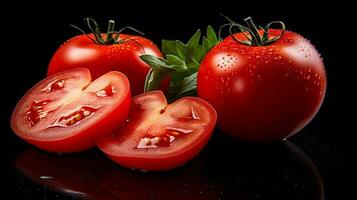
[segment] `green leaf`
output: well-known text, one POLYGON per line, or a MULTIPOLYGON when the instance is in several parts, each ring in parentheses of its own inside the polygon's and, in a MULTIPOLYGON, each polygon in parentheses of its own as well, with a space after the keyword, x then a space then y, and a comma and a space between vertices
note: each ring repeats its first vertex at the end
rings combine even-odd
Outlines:
POLYGON ((177 71, 183 71, 187 70, 187 65, 186 67, 185 61, 174 55, 168 55, 166 56, 167 62, 168 64, 172 66, 171 68, 177 71))
POLYGON ((201 37, 201 32, 199 28, 196 32, 190 39, 186 46, 190 49, 194 49, 198 47, 199 45, 199 44, 201 37))
POLYGON ((162 53, 165 55, 169 54, 176 55, 177 55, 176 46, 176 41, 174 40, 164 40, 163 38, 162 43, 162 53))
POLYGON ((210 25, 208 25, 206 32, 207 38, 212 48, 215 45, 219 42, 218 38, 212 26, 210 25))
POLYGON ((170 82, 169 94, 170 96, 169 100, 172 101, 177 99, 183 96, 195 96, 195 95, 197 92, 197 72, 194 73, 178 81, 174 82, 170 82))
POLYGON ((140 57, 142 60, 153 68, 160 68, 162 67, 171 69, 169 68, 172 68, 168 65, 167 64, 165 60, 161 58, 151 55, 147 54, 143 55, 140 56, 140 57))
POLYGON ((171 71, 176 70, 172 68, 174 67, 172 66, 167 64, 167 61, 161 58, 156 57, 152 55, 141 55, 140 58, 145 62, 152 67, 148 73, 146 77, 144 88, 144 92, 150 91, 157 88, 160 83, 171 71))

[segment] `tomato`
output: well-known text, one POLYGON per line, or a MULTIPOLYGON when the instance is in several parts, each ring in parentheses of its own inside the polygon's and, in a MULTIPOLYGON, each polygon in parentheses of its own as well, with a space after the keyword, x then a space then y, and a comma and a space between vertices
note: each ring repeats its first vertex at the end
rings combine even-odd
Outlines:
POLYGON ((27 92, 17 105, 13 113, 11 121, 11 126, 14 132, 20 137, 26 141, 41 149, 52 152, 74 152, 84 150, 95 146, 95 141, 100 137, 112 132, 126 117, 130 108, 130 89, 129 82, 125 76, 119 72, 109 72, 100 77, 92 82, 89 70, 84 68, 77 68, 58 73, 48 77, 37 84, 27 92))
MULTIPOLYGON (((209 51, 202 62, 198 74, 198 96, 208 101, 216 110, 218 114, 218 125, 222 131, 239 139, 243 140, 263 142, 278 140, 286 138, 296 133, 312 120, 322 104, 325 95, 326 85, 326 76, 323 63, 318 52, 310 42, 299 34, 289 31, 283 32, 277 29, 269 29, 266 44, 255 45, 245 37, 242 32, 227 37, 219 44, 209 51)), ((264 31, 260 30, 255 37, 261 37, 264 31)))
POLYGON ((206 102, 196 97, 184 97, 169 105, 167 103, 165 97, 161 91, 152 91, 133 98, 130 112, 126 123, 117 131, 112 135, 102 139, 98 144, 99 148, 114 161, 122 165, 127 167, 148 170, 163 170, 176 167, 186 162, 192 158, 200 151, 210 138, 216 122, 216 111, 206 102))
MULTIPOLYGON (((60 71, 71 68, 82 67, 88 68, 91 72, 93 78, 97 78, 107 72, 112 71, 119 71, 125 74, 128 78, 130 82, 132 93, 134 95, 142 93, 144 90, 144 86, 146 75, 150 69, 148 65, 140 59, 139 55, 148 54, 160 57, 163 57, 157 46, 150 40, 140 36, 120 34, 118 40, 103 41, 102 42, 89 39, 97 37, 98 33, 91 34, 87 34, 79 35, 70 39, 66 42, 56 51, 51 60, 48 69, 48 75, 51 75, 60 71)), ((108 37, 106 34, 101 34, 104 40, 108 37)), ((167 80, 162 88, 164 90, 167 86, 167 80)))

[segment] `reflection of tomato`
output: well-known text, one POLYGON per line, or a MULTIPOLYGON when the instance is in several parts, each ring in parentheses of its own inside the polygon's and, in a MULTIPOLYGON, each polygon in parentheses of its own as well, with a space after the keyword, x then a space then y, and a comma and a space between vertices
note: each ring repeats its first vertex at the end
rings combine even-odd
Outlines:
POLYGON ((246 145, 243 144, 237 148, 237 144, 229 145, 226 147, 216 147, 226 150, 231 150, 232 154, 237 155, 239 159, 232 162, 232 158, 228 156, 222 156, 222 151, 216 149, 212 146, 213 153, 204 152, 201 156, 194 160, 186 167, 167 172, 156 173, 152 172, 142 173, 118 167, 106 172, 99 183, 100 188, 121 199, 148 199, 152 198, 158 200, 175 199, 192 199, 196 200, 211 199, 238 199, 247 200, 259 198, 264 199, 284 200, 301 198, 300 199, 322 200, 323 194, 323 188, 321 178, 313 163, 307 155, 289 141, 282 144, 276 144, 269 146, 261 147, 246 145))
POLYGON ((204 146, 210 137, 215 125, 216 119, 216 114, 214 109, 206 102, 201 99, 194 97, 184 97, 169 105, 167 104, 166 99, 161 91, 154 91, 133 97, 131 109, 127 121, 116 133, 105 138, 98 143, 99 148, 107 154, 111 159, 120 164, 127 167, 151 170, 162 170, 176 167, 186 162, 194 157, 204 146))
MULTIPOLYGON (((305 126, 316 114, 324 98, 326 86, 326 76, 323 64, 318 52, 310 42, 295 32, 286 31, 284 35, 274 43, 258 46, 252 46, 235 41, 230 35, 219 44, 210 50, 201 63, 198 75, 198 96, 208 101, 216 110, 218 114, 218 124, 222 131, 239 139, 253 141, 269 141, 282 139, 293 135, 305 126)), ((280 35, 281 30, 269 30, 270 37, 280 35)), ((242 33, 238 33, 234 36, 241 40, 247 40, 242 33)))
POLYGON ((42 149, 53 152, 74 152, 90 148, 94 146, 97 139, 102 136, 112 132, 126 117, 130 106, 130 87, 127 78, 121 72, 110 72, 91 82, 91 76, 88 70, 84 68, 77 68, 58 73, 45 79, 29 90, 19 102, 13 113, 11 123, 12 128, 16 134, 28 142, 42 149))
MULTIPOLYGON (((125 74, 129 79, 133 94, 138 94, 143 92, 145 79, 150 67, 140 59, 139 55, 148 54, 160 57, 162 56, 160 51, 153 42, 143 37, 130 35, 120 34, 118 41, 122 40, 125 42, 120 42, 116 44, 102 44, 91 41, 88 37, 95 37, 91 34, 87 35, 80 35, 70 39, 65 43, 55 52, 49 65, 48 74, 49 75, 68 69, 79 67, 85 67, 90 70, 94 79, 110 71, 119 71, 125 74)), ((106 37, 103 33, 104 39, 106 37)))
POLYGON ((57 155, 49 154, 33 149, 28 149, 15 159, 15 165, 19 171, 36 183, 43 185, 61 193, 72 196, 88 199, 92 199, 115 200, 112 196, 98 187, 98 182, 103 173, 107 171, 110 166, 110 162, 105 159, 97 152, 87 152, 80 155, 57 155))
POLYGON ((150 172, 145 173, 136 171, 132 171, 122 168, 114 168, 110 171, 107 171, 100 180, 98 184, 101 189, 118 198, 119 199, 144 199, 167 200, 217 200, 221 195, 218 191, 222 191, 223 186, 216 186, 212 188, 208 178, 209 175, 204 173, 205 167, 207 166, 199 165, 191 165, 188 167, 172 171, 156 173, 150 172))
POLYGON ((226 199, 256 199, 259 195, 259 199, 270 199, 279 200, 300 199, 323 200, 323 184, 319 173, 311 159, 300 149, 289 141, 281 142, 267 145, 238 142, 233 141, 227 137, 220 137, 217 141, 210 149, 211 151, 204 160, 203 165, 208 167, 206 173, 210 175, 209 183, 224 184, 224 188, 230 188, 224 191, 226 199), (229 152, 236 159, 232 162, 232 157, 226 156, 222 156, 222 152, 229 152), (220 151, 215 150, 220 147, 220 151), (219 140, 220 139, 225 139, 225 141, 219 140))
POLYGON ((300 199, 323 200, 323 187, 320 175, 313 163, 307 155, 290 142, 286 142, 267 146, 246 144, 233 142, 229 139, 224 141, 217 137, 204 152, 190 162, 185 167, 163 172, 140 172, 117 166, 94 151, 85 152, 80 155, 65 155, 59 156, 32 149, 26 151, 16 158, 15 163, 18 170, 35 182, 60 192, 78 197, 79 194, 84 199, 111 200, 116 199, 124 199, 191 200, 240 199, 244 200, 260 198, 277 200, 300 199), (222 156, 222 152, 231 152, 235 160, 228 156, 222 156))

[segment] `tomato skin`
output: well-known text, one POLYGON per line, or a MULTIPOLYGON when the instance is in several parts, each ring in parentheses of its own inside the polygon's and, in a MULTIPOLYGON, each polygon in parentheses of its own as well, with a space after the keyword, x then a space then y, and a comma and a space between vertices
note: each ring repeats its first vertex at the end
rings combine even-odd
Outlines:
MULTIPOLYGON (((79 35, 70 39, 66 42, 56 51, 51 60, 48 69, 48 75, 51 75, 60 71, 73 68, 82 67, 89 68, 94 79, 110 71, 119 71, 125 74, 129 79, 133 95, 135 95, 143 92, 145 79, 150 67, 140 59, 140 55, 145 54, 149 54, 161 57, 163 56, 157 46, 151 41, 143 37, 139 36, 120 34, 119 39, 129 39, 137 41, 135 42, 129 40, 121 44, 115 44, 107 45, 97 44, 92 41, 85 35, 79 35)), ((166 80, 160 88, 164 90, 168 87, 168 81, 166 80)), ((89 34, 90 37, 95 37, 91 34, 89 34)))
POLYGON ((156 171, 169 170, 175 168, 185 163, 190 160, 198 154, 203 148, 207 143, 210 138, 212 131, 206 135, 194 145, 181 154, 178 154, 173 157, 144 157, 122 156, 118 156, 113 154, 107 153, 106 154, 110 159, 119 164, 126 167, 131 168, 156 171))
POLYGON ((168 170, 180 166, 188 161, 198 154, 208 141, 213 131, 216 121, 216 113, 212 106, 205 101, 195 97, 184 97, 169 105, 168 106, 165 97, 161 91, 152 91, 134 97, 131 106, 131 110, 127 119, 128 123, 116 131, 113 135, 105 137, 97 143, 98 147, 110 158, 115 162, 125 167, 148 170, 168 170), (155 134, 158 130, 153 128, 158 124, 162 124, 167 130, 169 126, 195 130, 193 133, 189 133, 182 138, 177 138, 167 147, 163 147, 159 146, 152 149, 138 149, 137 145, 139 140, 143 138, 147 133, 152 132, 155 134), (187 106, 191 106, 191 109, 197 109, 197 114, 202 117, 196 122, 179 121, 183 115, 177 113, 181 112, 184 113, 187 106), (163 109, 165 109, 165 114, 161 114, 163 109), (169 118, 174 116, 175 120, 169 118), (197 124, 199 122, 202 124, 197 124))
MULTIPOLYGON (((293 32, 286 31, 282 38, 274 43, 267 46, 250 46, 241 44, 228 37, 210 51, 201 63, 198 75, 198 96, 208 101, 216 110, 218 114, 218 125, 223 132, 242 140, 265 142, 278 140, 286 138, 296 133, 309 123, 318 111, 324 99, 326 87, 326 75, 323 63, 317 50, 303 37, 293 32)), ((270 36, 278 35, 281 30, 270 30, 270 36)), ((234 35, 239 39, 245 40, 241 32, 234 35)))
POLYGON ((109 72, 92 82, 89 70, 85 68, 76 68, 63 71, 48 77, 37 84, 33 87, 24 95, 15 108, 11 120, 11 126, 14 133, 29 143, 45 151, 59 153, 71 153, 86 150, 95 146, 95 142, 100 138, 112 132, 126 117, 129 111, 130 105, 130 87, 129 82, 125 75, 119 72, 109 72), (86 118, 82 117, 81 122, 72 126, 62 127, 51 127, 55 122, 68 113, 72 113, 72 110, 79 110, 78 107, 83 105, 90 106, 95 105, 101 107, 90 117, 86 118), (51 109, 46 110, 46 107, 40 108, 49 114, 44 119, 46 122, 39 121, 38 124, 30 125, 29 120, 28 109, 31 102, 44 100, 51 99, 55 106, 51 109), (93 92, 100 88, 100 84, 110 81, 120 92, 120 94, 113 94, 113 102, 110 100, 100 100, 100 98, 94 96, 93 92), (43 88, 54 80, 66 78, 69 83, 62 90, 54 94, 44 92, 43 88), (67 108, 76 108, 74 109, 66 109, 67 108))

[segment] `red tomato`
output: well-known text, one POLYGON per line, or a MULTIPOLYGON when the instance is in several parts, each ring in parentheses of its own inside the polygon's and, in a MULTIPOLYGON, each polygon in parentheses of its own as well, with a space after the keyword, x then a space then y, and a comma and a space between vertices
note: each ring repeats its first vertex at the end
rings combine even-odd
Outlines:
POLYGON ((98 143, 99 148, 103 151, 114 161, 126 167, 148 170, 163 170, 176 167, 186 162, 195 156, 203 147, 207 142, 210 137, 215 125, 216 119, 216 111, 205 101, 195 97, 184 97, 169 105, 167 103, 165 97, 161 91, 153 91, 134 97, 133 99, 130 113, 126 123, 114 134, 105 138, 98 143))
POLYGON ((121 72, 109 72, 92 82, 89 70, 84 68, 77 68, 58 73, 48 77, 40 82, 27 92, 17 105, 12 115, 11 124, 13 131, 20 137, 32 144, 44 150, 54 152, 74 152, 84 150, 95 146, 95 141, 100 137, 112 132, 126 117, 129 111, 130 105, 130 87, 127 78, 121 72))
MULTIPOLYGON (((222 131, 239 139, 251 141, 272 141, 287 138, 300 130, 313 118, 319 109, 324 99, 326 87, 326 76, 323 63, 318 52, 310 42, 295 32, 286 31, 281 38, 274 42, 266 45, 254 46, 240 43, 230 36, 212 49, 205 57, 200 66, 198 77, 198 96, 208 101, 216 110, 218 114, 218 124, 222 131)), ((274 29, 269 31, 269 39, 281 34, 281 30, 274 29)), ((247 41, 243 33, 236 33, 235 37, 240 40, 247 41)))
MULTIPOLYGON (((155 56, 162 57, 161 52, 153 42, 143 37, 130 35, 120 34, 118 41, 122 40, 123 42, 115 44, 99 44, 92 41, 88 37, 94 37, 92 33, 88 35, 80 35, 70 39, 66 42, 56 51, 51 60, 48 69, 48 75, 50 75, 68 69, 79 67, 84 67, 90 70, 94 79, 110 71, 119 71, 125 74, 128 78, 130 82, 132 93, 134 95, 142 93, 144 90, 144 86, 146 75, 151 67, 141 60, 139 56, 145 54, 150 54, 155 56)), ((166 81, 163 89, 167 88, 168 81, 166 81)), ((103 33, 104 38, 106 37, 103 33)))

